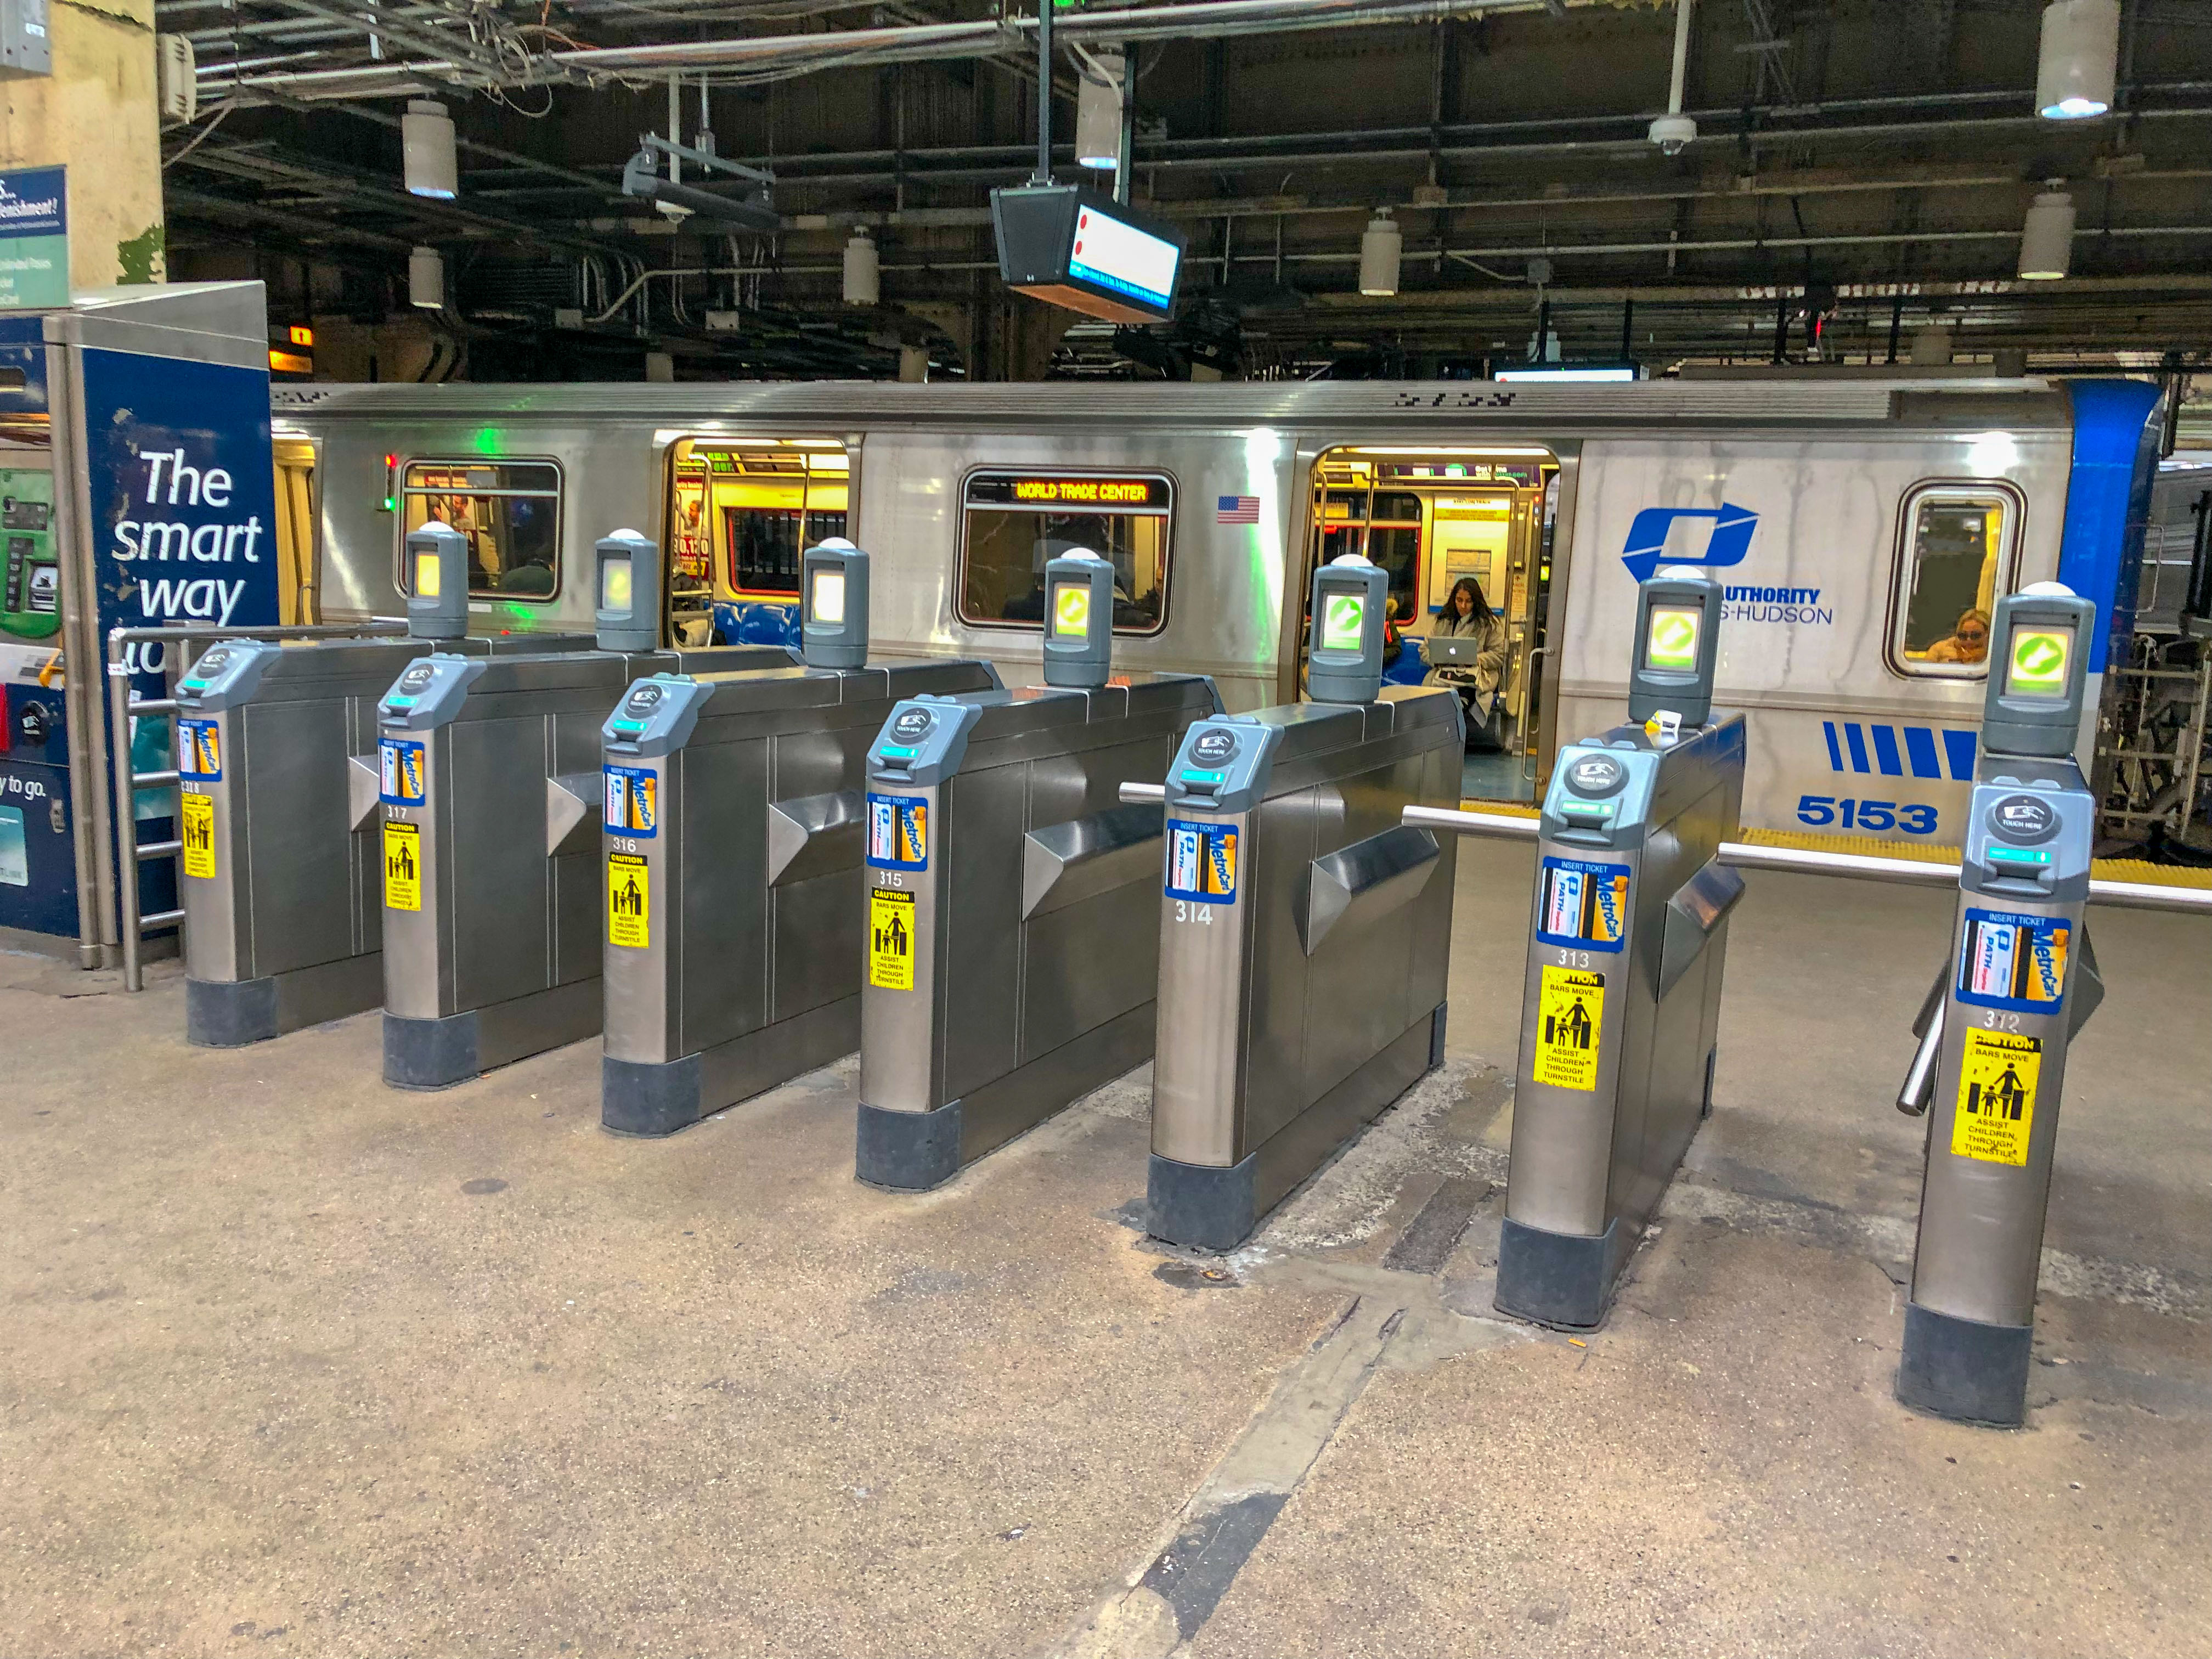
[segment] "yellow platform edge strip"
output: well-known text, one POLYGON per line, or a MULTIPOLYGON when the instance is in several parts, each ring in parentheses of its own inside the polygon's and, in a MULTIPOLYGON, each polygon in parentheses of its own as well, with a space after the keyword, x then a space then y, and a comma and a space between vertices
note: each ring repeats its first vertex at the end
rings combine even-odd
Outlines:
MULTIPOLYGON (((1939 863, 1956 862, 1961 855, 1960 848, 1908 841, 1890 841, 1866 836, 1828 835, 1747 827, 1741 838, 1749 844, 1939 863)), ((2199 890, 2212 890, 2212 869, 2161 865, 2138 860, 2102 859, 2093 861, 2093 877, 2097 879, 2199 890)), ((1535 817, 1540 810, 1526 803, 1465 800, 1462 809, 1502 816, 1535 817)))

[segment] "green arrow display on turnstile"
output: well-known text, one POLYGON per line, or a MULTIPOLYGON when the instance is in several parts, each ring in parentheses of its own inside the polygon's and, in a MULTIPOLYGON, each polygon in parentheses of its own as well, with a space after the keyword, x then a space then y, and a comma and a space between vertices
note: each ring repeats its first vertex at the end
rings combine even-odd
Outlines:
POLYGON ((2069 635, 2063 631, 2036 630, 2016 634, 2013 641, 2008 689, 2014 691, 2056 695, 2063 690, 2069 656, 2069 635))

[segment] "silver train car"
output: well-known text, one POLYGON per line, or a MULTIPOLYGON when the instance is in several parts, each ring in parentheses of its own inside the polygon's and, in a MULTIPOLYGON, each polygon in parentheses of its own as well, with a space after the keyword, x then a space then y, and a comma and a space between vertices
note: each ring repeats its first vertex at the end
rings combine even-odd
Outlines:
POLYGON ((872 630, 884 654, 987 656, 1013 684, 1039 678, 1042 562, 1068 545, 1090 545, 1115 562, 1117 665, 1211 673, 1233 710, 1297 697, 1307 574, 1315 562, 1358 550, 1386 568, 1407 645, 1392 678, 1420 677, 1420 637, 1464 580, 1504 621, 1504 660, 1486 729, 1498 750, 1469 758, 1467 793, 1506 801, 1537 795, 1558 745, 1621 717, 1637 580, 1662 563, 1702 566, 1726 585, 1718 701, 1751 715, 1745 823, 1778 831, 1955 844, 1972 779, 1991 605, 2003 592, 2055 578, 2097 601, 2105 624, 2091 645, 2092 688, 2126 654, 2155 456, 2154 386, 2128 380, 1963 380, 1497 385, 1376 382, 1183 386, 793 384, 282 386, 272 396, 285 491, 311 502, 313 592, 298 609, 333 621, 396 612, 403 534, 434 517, 469 536, 472 604, 485 628, 588 629, 590 544, 618 527, 641 530, 665 549, 673 638, 771 641, 788 626, 802 546, 844 534, 875 556, 872 630))

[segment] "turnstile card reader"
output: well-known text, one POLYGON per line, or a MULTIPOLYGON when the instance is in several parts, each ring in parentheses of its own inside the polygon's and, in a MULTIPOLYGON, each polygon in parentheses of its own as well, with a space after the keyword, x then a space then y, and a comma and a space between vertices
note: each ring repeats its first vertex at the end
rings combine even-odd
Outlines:
POLYGON ((1201 721, 1188 732, 1165 779, 1164 856, 1155 915, 1160 963, 1149 1200, 1151 1232, 1182 1246, 1224 1251, 1243 1242, 1266 1212, 1441 1059, 1456 844, 1400 822, 1407 805, 1456 806, 1465 738, 1461 702, 1449 688, 1380 688, 1385 573, 1353 555, 1320 568, 1313 577, 1308 684, 1317 701, 1201 721))
MULTIPOLYGON (((999 684, 987 663, 955 660, 638 680, 604 726, 606 890, 602 1123, 617 1133, 664 1135, 859 1048, 864 915, 862 849, 867 750, 895 705, 908 696, 985 690, 999 684)), ((843 560, 821 562, 838 603, 865 606, 866 582, 843 560)), ((802 635, 810 660, 820 648, 812 635, 802 635)))
POLYGON ((2011 1427, 2024 1422, 2036 1291, 2069 1042, 2101 1000, 2103 988, 2083 922, 2099 805, 2070 752, 2078 738, 2093 605, 2053 582, 2001 599, 1994 621, 1983 739, 1969 810, 1952 948, 1922 1025, 1923 1048, 1904 1104, 1930 1112, 1917 1236, 1895 1393, 1904 1404, 1952 1419, 2011 1427))
POLYGON ((1601 1323, 1622 1267, 1650 1223, 1711 1101, 1729 915, 1744 890, 1742 877, 1715 859, 1739 822, 1747 752, 1743 717, 1710 721, 1721 586, 1679 567, 1642 583, 1628 724, 1561 750, 1542 810, 1511 1133, 1510 1172, 1495 1301, 1499 1310, 1549 1326, 1588 1329, 1601 1323))
MULTIPOLYGON (((1122 784, 1158 781, 1187 728, 1220 707, 1210 680, 1181 675, 1135 678, 1131 683, 911 699, 896 708, 869 750, 866 808, 866 933, 856 1172, 863 1182, 903 1189, 926 1189, 1152 1054, 1159 939, 1153 886, 1161 861, 1159 806, 1121 803, 1122 784)), ((1085 622, 1109 629, 1110 604, 1085 622)))
MULTIPOLYGON (((383 997, 380 854, 374 837, 377 699, 429 643, 418 635, 404 640, 227 641, 209 647, 191 665, 176 689, 187 1041, 200 1046, 235 1047, 376 1007, 383 997)), ((440 634, 442 648, 468 659, 580 649, 592 644, 588 635, 524 635, 467 638, 440 634)))

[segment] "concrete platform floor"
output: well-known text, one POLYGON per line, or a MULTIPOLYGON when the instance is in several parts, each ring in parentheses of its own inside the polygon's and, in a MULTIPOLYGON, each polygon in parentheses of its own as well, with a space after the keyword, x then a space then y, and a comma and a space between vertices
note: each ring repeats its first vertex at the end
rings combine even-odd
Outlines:
POLYGON ((374 1016, 231 1054, 187 1048, 174 973, 137 999, 26 956, 0 956, 8 1083, 0 1115, 0 1654, 2173 1654, 2211 1652, 2212 1311, 2212 939, 2200 922, 2113 912, 2092 921, 2112 994, 2075 1049, 2045 1267, 2030 1427, 2008 1435, 1918 1419, 1891 1399, 1923 1133, 1889 1104, 1911 1042, 1905 1027, 1945 944, 1948 896, 1761 874, 1734 925, 1716 1107, 1606 1328, 1578 1341, 1491 1314, 1530 854, 1468 843, 1461 864, 1449 1059, 1228 1260, 1178 1257, 1135 1231, 1147 1149, 1146 1074, 1105 1089, 929 1198, 892 1197, 851 1181, 854 1064, 832 1067, 662 1143, 615 1140, 597 1128, 597 1048, 572 1048, 434 1097, 384 1089, 374 1016))

